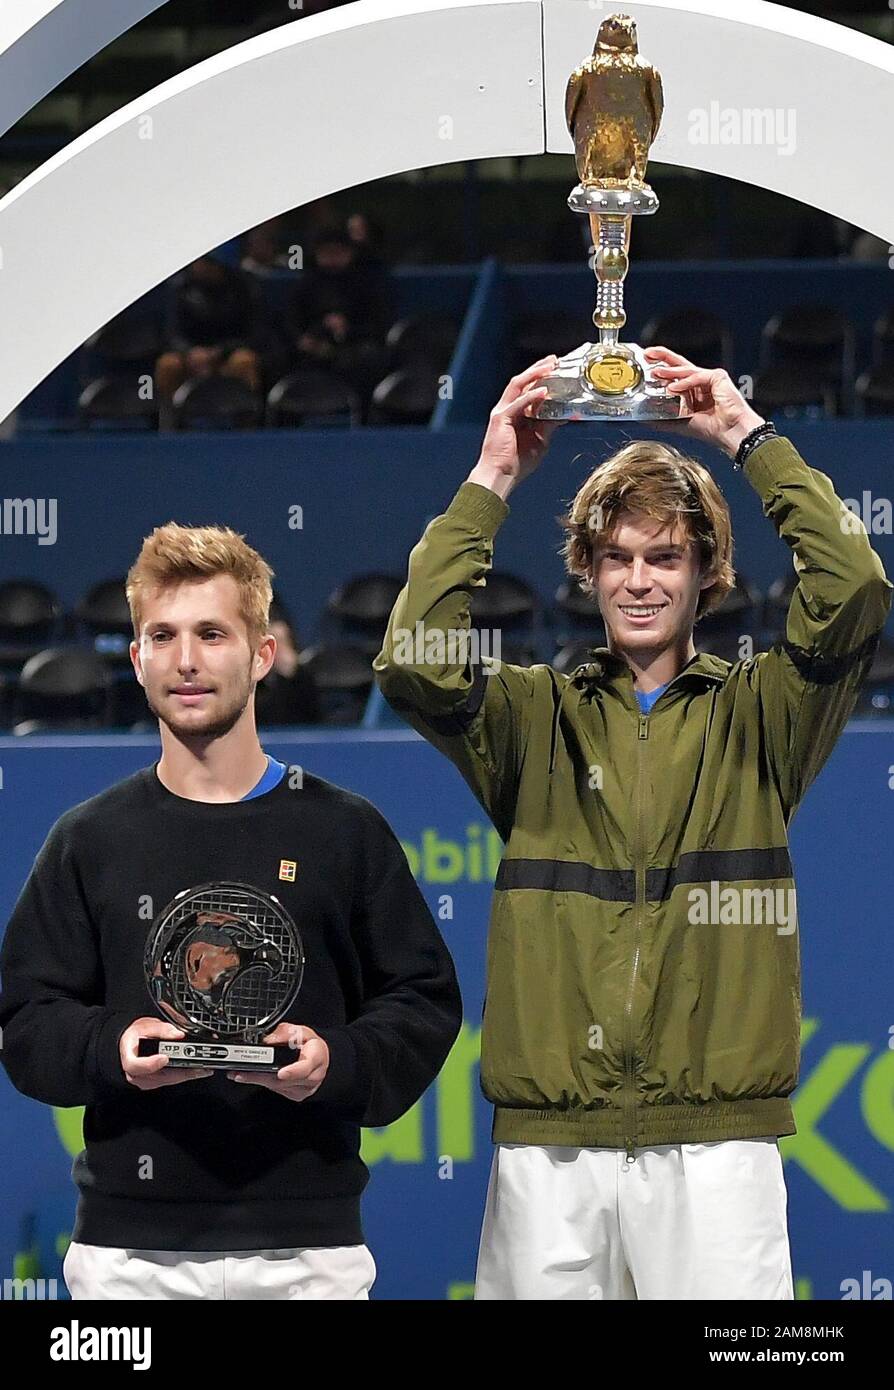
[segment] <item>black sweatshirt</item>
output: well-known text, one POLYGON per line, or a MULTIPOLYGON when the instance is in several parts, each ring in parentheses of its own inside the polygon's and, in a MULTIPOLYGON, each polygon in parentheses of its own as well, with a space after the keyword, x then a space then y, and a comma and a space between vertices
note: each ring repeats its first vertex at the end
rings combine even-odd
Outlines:
POLYGON ((48 836, 16 905, 0 951, 2 1059, 12 1083, 25 1094, 54 1106, 85 1106, 85 1149, 75 1160, 72 1174, 80 1190, 73 1240, 105 1246, 198 1251, 360 1244, 360 1195, 370 1176, 359 1155, 360 1125, 382 1126, 402 1116, 439 1072, 460 1026, 461 1002, 453 964, 393 831, 370 801, 308 773, 289 772, 272 791, 232 804, 194 802, 169 793, 150 766, 62 815, 48 836), (139 1017, 157 1015, 143 976, 143 952, 151 921, 178 893, 212 880, 241 881, 276 896, 296 922, 306 957, 302 988, 284 1020, 315 1028, 331 1050, 328 1073, 315 1096, 297 1103, 257 1085, 230 1081, 224 1073, 144 1093, 125 1078, 117 1051, 121 1034, 139 1017), (297 861, 295 883, 280 880, 280 861, 297 861))

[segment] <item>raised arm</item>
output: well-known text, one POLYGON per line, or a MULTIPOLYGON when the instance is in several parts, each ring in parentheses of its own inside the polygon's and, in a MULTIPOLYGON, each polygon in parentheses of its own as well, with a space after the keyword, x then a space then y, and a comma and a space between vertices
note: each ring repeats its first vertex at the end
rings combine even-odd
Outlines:
POLYGON ((487 658, 472 662, 470 607, 472 590, 484 585, 492 564, 494 536, 510 511, 505 498, 540 463, 556 424, 532 419, 524 414, 546 391, 535 383, 554 368, 556 358, 544 359, 510 381, 491 415, 479 460, 445 512, 430 523, 409 557, 408 579, 391 613, 382 648, 372 666, 384 697, 401 716, 455 763, 505 840, 512 822, 518 778, 530 714, 535 675, 525 668, 487 658))
MULTIPOLYGON (((767 747, 788 820, 829 755, 854 707, 876 650, 894 592, 861 521, 844 506, 828 476, 808 466, 789 439, 771 436, 751 451, 742 472, 760 496, 764 512, 793 553, 798 582, 791 599, 784 638, 748 663, 746 677, 757 687, 767 747)), ((763 422, 742 397, 723 369, 701 369, 664 347, 646 349, 658 375, 683 396, 693 413, 691 420, 664 427, 714 443, 732 458, 745 435, 763 422)))
POLYGON ((749 457, 743 472, 760 496, 764 513, 793 552, 797 582, 789 606, 784 637, 756 659, 754 675, 759 689, 763 725, 788 820, 830 754, 855 705, 877 649, 894 593, 878 554, 872 549, 863 522, 845 507, 828 476, 808 466, 790 441, 781 437, 761 444, 749 457))

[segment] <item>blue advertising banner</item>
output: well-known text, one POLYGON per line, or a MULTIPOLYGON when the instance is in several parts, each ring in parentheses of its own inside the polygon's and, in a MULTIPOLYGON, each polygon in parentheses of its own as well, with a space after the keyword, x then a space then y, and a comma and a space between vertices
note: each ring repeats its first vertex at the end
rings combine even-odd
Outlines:
MULTIPOLYGON (((804 1299, 890 1298, 894 1266, 891 1213, 894 1200, 894 1012, 892 1008, 890 927, 894 872, 890 850, 894 777, 894 726, 854 722, 847 729, 792 825, 804 980, 801 1081, 794 1097, 798 1134, 780 1140, 789 1194, 789 1221, 797 1296, 804 1299)), ((270 754, 364 795, 378 806, 398 834, 418 882, 456 961, 466 1009, 463 1030, 437 1082, 407 1116, 384 1129, 364 1131, 363 1152, 372 1176, 364 1201, 365 1232, 379 1269, 374 1298, 457 1299, 470 1298, 491 1153, 490 1108, 480 1094, 477 1069, 489 903, 503 844, 455 769, 409 730, 271 732, 263 741, 270 754)), ((59 1297, 66 1296, 60 1272, 76 1201, 69 1168, 81 1145, 81 1110, 53 1110, 18 1094, 3 1073, 0 1077, 0 1278, 56 1279, 59 1297)), ((0 818, 4 850, 0 872, 0 912, 4 923, 49 827, 63 811, 155 760, 158 744, 150 736, 0 738, 0 818)))

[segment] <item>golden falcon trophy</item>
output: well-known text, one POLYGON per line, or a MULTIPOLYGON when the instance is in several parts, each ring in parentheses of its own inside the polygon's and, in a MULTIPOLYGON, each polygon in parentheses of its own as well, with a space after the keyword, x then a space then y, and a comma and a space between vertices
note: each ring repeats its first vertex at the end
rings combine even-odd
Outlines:
POLYGON ((660 73, 639 55, 635 20, 624 14, 613 14, 601 24, 592 56, 570 74, 565 97, 566 122, 574 140, 576 165, 580 181, 567 200, 573 212, 589 216, 594 253, 593 264, 598 284, 593 322, 599 331, 599 343, 588 342, 559 359, 555 372, 541 379, 549 394, 531 410, 537 418, 577 421, 656 421, 688 417, 682 398, 667 393, 665 384, 655 378, 639 344, 619 342, 618 334, 625 324, 624 291, 633 216, 653 215, 660 205, 657 196, 644 180, 650 148, 658 133, 664 105, 660 73))

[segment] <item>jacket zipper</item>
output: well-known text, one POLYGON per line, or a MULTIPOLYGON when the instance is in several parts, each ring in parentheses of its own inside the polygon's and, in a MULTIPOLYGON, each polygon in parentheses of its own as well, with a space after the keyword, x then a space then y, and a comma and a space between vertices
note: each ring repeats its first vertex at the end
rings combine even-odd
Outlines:
POLYGON ((632 1016, 634 993, 641 952, 640 937, 645 899, 645 867, 641 850, 643 759, 643 743, 648 737, 648 715, 638 714, 637 752, 636 829, 635 873, 636 879, 635 924, 635 947, 624 1021, 625 1027, 625 1067, 627 1079, 627 1091, 624 1107, 625 1132, 624 1139, 628 1161, 635 1162, 636 1123, 635 1118, 635 1062, 632 1040, 632 1016))

